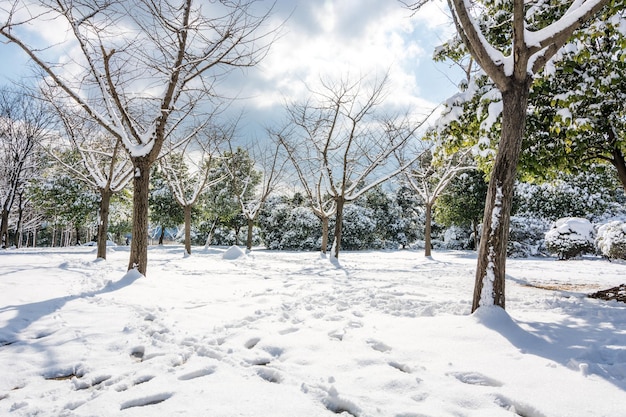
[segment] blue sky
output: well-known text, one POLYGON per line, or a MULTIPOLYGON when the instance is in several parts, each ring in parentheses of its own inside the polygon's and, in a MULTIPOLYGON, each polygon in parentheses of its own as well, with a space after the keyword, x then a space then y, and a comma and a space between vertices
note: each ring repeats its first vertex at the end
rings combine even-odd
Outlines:
MULTIPOLYGON (((450 36, 453 30, 444 1, 433 1, 414 16, 396 0, 277 0, 272 19, 276 24, 285 21, 282 34, 272 47, 269 54, 259 66, 248 70, 243 74, 234 74, 228 81, 231 92, 245 98, 238 103, 251 118, 250 124, 270 124, 280 111, 285 99, 300 98, 306 94, 306 86, 314 85, 322 77, 336 77, 348 74, 352 76, 379 74, 389 71, 389 99, 401 107, 408 106, 414 109, 432 107, 444 100, 456 91, 455 85, 463 75, 444 63, 434 63, 431 58, 434 48, 450 36)), ((0 44, 0 84, 6 84, 30 73, 25 55, 13 45, 0 44)), ((50 26, 41 29, 43 36, 52 36, 50 26)), ((264 0, 262 7, 270 3, 264 0)))

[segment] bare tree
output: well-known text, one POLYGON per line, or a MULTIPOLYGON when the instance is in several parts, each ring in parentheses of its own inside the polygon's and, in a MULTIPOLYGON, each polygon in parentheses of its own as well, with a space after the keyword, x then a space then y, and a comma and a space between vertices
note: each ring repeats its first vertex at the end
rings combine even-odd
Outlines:
POLYGON ((304 146, 297 146, 297 143, 292 143, 292 133, 284 130, 272 133, 287 152, 288 158, 296 173, 309 205, 313 212, 320 221, 322 226, 321 249, 322 254, 327 254, 329 235, 329 225, 331 217, 336 213, 336 204, 334 200, 327 191, 325 187, 325 180, 324 171, 320 170, 320 165, 317 161, 317 155, 311 155, 316 152, 312 147, 304 146))
POLYGON ((203 2, 191 0, 139 0, 134 2, 89 0, 78 3, 72 0, 42 1, 34 8, 29 1, 14 0, 0 5, 0 35, 23 50, 46 75, 46 82, 57 87, 65 97, 120 141, 128 153, 134 168, 133 187, 133 233, 128 270, 135 268, 145 276, 147 267, 148 225, 148 198, 150 167, 158 158, 164 144, 180 126, 198 123, 194 119, 201 104, 208 106, 212 98, 219 97, 217 86, 233 68, 254 66, 267 53, 274 31, 265 27, 270 12, 256 15, 253 0, 230 2, 203 2), (25 25, 49 25, 50 21, 67 31, 66 41, 56 45, 38 45, 31 42, 25 32, 25 25), (71 47, 72 55, 60 57, 54 53, 71 47), (60 65, 65 59, 71 65, 60 65))
POLYGON ((159 162, 168 184, 178 204, 183 208, 184 216, 184 237, 185 253, 188 257, 191 253, 191 223, 192 211, 202 194, 206 189, 223 181, 226 176, 209 179, 213 168, 215 159, 219 157, 219 148, 223 142, 229 141, 232 135, 232 129, 220 130, 222 129, 214 128, 197 135, 193 140, 178 151, 169 151, 159 162))
POLYGON ((329 194, 335 205, 336 220, 334 233, 333 256, 339 257, 344 206, 378 185, 400 173, 405 167, 388 168, 386 164, 396 150, 409 140, 422 123, 412 123, 407 116, 393 118, 382 116, 381 105, 385 97, 385 88, 387 76, 366 86, 362 78, 353 83, 346 80, 335 82, 323 81, 320 92, 314 92, 310 100, 302 104, 289 105, 287 109, 290 121, 295 128, 281 140, 290 151, 292 160, 310 158, 312 162, 318 165, 317 170, 323 174, 317 189, 329 194), (302 154, 296 156, 296 152, 304 152, 306 148, 311 148, 311 154, 302 154))
MULTIPOLYGON (((475 168, 470 165, 471 161, 468 157, 470 150, 463 150, 451 155, 447 155, 441 150, 437 151, 434 144, 425 137, 415 147, 408 152, 414 160, 403 173, 405 184, 419 195, 424 204, 425 218, 424 234, 425 238, 425 257, 431 256, 431 230, 433 209, 438 198, 443 194, 450 183, 460 172, 475 168), (417 159, 413 155, 419 155, 417 159)), ((404 149, 396 154, 402 166, 407 158, 404 154, 408 150, 404 149)))
MULTIPOLYGON (((20 199, 25 202, 23 196, 26 186, 37 170, 37 164, 36 149, 49 134, 54 122, 52 112, 39 100, 24 90, 0 89, 0 202, 1 206, 0 227, 0 247, 9 247, 9 217, 15 201, 20 199)), ((16 232, 14 245, 19 245, 18 225, 16 232)))
POLYGON ((56 143, 56 148, 50 149, 49 153, 55 158, 56 162, 66 169, 75 177, 98 191, 100 198, 98 217, 97 248, 97 258, 106 259, 106 248, 108 237, 108 229, 111 197, 126 187, 132 178, 134 170, 127 153, 123 150, 122 141, 103 129, 91 119, 85 119, 79 115, 72 112, 69 108, 60 106, 54 99, 49 98, 63 124, 65 132, 70 142, 72 149, 80 154, 80 165, 78 166, 70 163, 59 150, 64 150, 56 143))
POLYGON ((277 142, 264 142, 262 146, 258 141, 255 146, 251 147, 249 153, 255 165, 249 165, 249 172, 243 173, 243 185, 238 199, 241 206, 242 213, 247 223, 247 231, 246 246, 247 250, 251 250, 253 237, 253 227, 263 206, 272 192, 281 180, 284 170, 286 159, 282 158, 280 154, 281 144, 277 142), (254 176, 258 176, 258 186, 255 186, 254 176))

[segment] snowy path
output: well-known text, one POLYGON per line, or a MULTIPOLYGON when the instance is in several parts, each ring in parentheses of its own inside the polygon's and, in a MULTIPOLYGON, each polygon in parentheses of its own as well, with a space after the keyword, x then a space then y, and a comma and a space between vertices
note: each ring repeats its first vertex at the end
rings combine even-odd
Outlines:
POLYGON ((437 416, 626 416, 626 305, 586 299, 585 293, 623 283, 626 265, 594 259, 568 262, 549 260, 512 260, 508 262, 507 314, 496 309, 469 316, 476 255, 466 252, 435 253, 431 260, 413 251, 343 253, 339 265, 314 253, 290 253, 259 251, 233 260, 223 259, 224 249, 198 250, 190 258, 183 258, 181 247, 151 248, 148 278, 125 273, 126 247, 111 251, 107 262, 95 262, 92 248, 0 252, 0 416, 329 416, 333 415, 414 417, 437 416))

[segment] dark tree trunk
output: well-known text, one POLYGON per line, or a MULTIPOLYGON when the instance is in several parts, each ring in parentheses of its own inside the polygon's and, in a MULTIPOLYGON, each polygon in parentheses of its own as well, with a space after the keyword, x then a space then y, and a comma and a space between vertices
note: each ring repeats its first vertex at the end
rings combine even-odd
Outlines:
POLYGON ((100 193, 101 199, 99 209, 99 219, 97 237, 97 259, 106 259, 106 246, 108 238, 108 226, 109 218, 110 202, 113 192, 108 189, 100 189, 100 193))
POLYGON ((165 226, 163 225, 161 225, 161 230, 159 236, 158 245, 162 246, 163 244, 165 232, 165 226))
POLYGON ((512 205, 516 170, 521 149, 529 91, 530 78, 523 81, 511 81, 508 89, 502 92, 503 103, 501 137, 487 193, 479 251, 473 299, 472 313, 480 306, 496 305, 505 308, 505 274, 506 252, 509 233, 510 214, 512 205))
POLYGON ((618 145, 615 145, 612 151, 612 163, 617 170, 618 177, 626 193, 626 163, 624 155, 618 145))
POLYGON ((477 251, 479 250, 479 244, 478 225, 478 221, 473 219, 472 224, 474 236, 474 250, 477 251))
POLYGON ((322 218, 321 216, 322 228, 321 250, 323 254, 327 253, 328 240, 329 228, 329 218, 325 216, 323 216, 322 218))
POLYGON ((184 213, 184 220, 185 224, 184 229, 185 227, 184 233, 185 251, 187 255, 191 255, 191 219, 192 205, 187 205, 183 207, 184 213))
POLYGON ((254 224, 254 220, 252 219, 247 219, 247 235, 246 246, 247 250, 251 250, 252 246, 253 228, 254 224))
POLYGON ((23 201, 23 193, 20 193, 18 197, 18 217, 16 227, 15 229, 14 244, 17 249, 21 246, 22 236, 23 212, 24 212, 23 201))
POLYGON ((0 247, 9 247, 9 242, 8 225, 9 211, 3 207, 0 222, 0 247))
POLYGON ((342 197, 338 197, 336 200, 336 218, 334 238, 334 248, 333 246, 334 257, 337 258, 339 257, 339 252, 340 252, 342 232, 343 212, 344 207, 345 203, 345 199, 342 197))
POLYGON ((431 238, 431 234, 432 212, 432 204, 427 203, 425 206, 425 229, 424 233, 425 241, 425 257, 431 257, 431 249, 432 245, 431 238))
POLYGON ((148 259, 148 204, 150 177, 150 162, 144 158, 136 158, 133 162, 135 170, 135 175, 133 179, 133 213, 132 236, 129 261, 128 270, 137 269, 142 275, 146 275, 148 259))
POLYGON ((77 246, 80 245, 80 226, 76 225, 75 227, 76 235, 75 243, 77 246))

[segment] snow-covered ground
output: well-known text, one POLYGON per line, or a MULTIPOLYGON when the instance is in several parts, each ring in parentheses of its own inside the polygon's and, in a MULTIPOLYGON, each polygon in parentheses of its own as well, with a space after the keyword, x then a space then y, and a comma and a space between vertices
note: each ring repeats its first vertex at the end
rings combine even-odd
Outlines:
POLYGON ((108 261, 95 261, 94 247, 0 251, 0 416, 239 416, 307 417, 335 415, 415 417, 432 416, 514 416, 537 417, 626 416, 626 304, 585 298, 586 293, 622 284, 626 279, 626 264, 591 258, 563 262, 552 259, 510 259, 507 264, 507 313, 495 307, 469 315, 476 259, 472 252, 435 252, 430 260, 416 251, 342 253, 338 264, 313 253, 255 251, 247 256, 233 249, 196 249, 191 257, 184 258, 182 246, 151 247, 148 278, 125 272, 128 256, 127 247, 109 248, 108 261))

